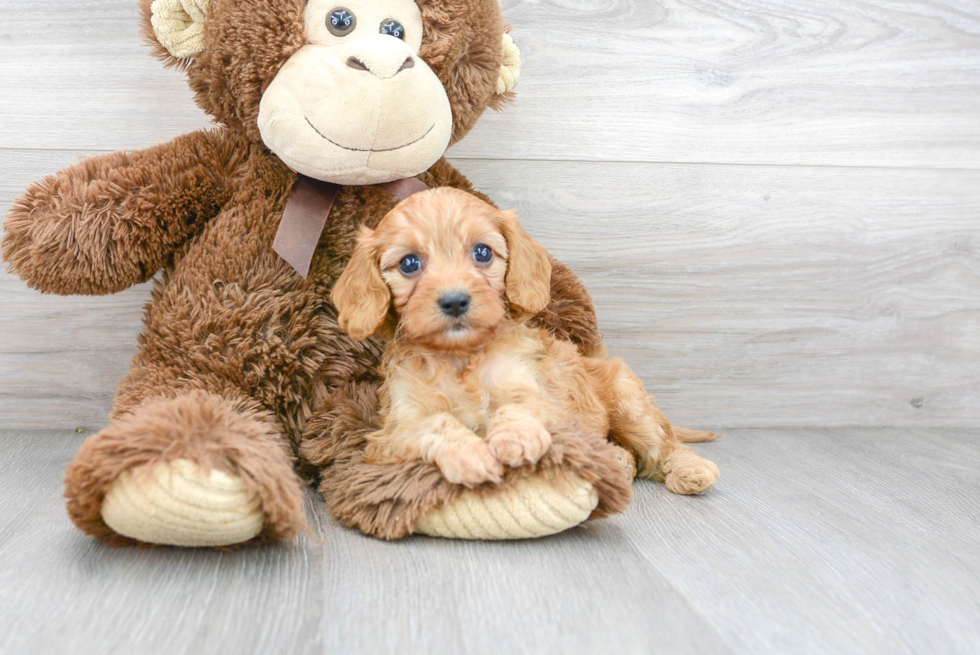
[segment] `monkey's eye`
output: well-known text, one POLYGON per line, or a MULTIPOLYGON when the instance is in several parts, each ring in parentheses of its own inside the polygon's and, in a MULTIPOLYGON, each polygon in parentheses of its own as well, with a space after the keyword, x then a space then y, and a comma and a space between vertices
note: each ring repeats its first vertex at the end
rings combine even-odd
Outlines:
POLYGON ((342 37, 350 33, 356 27, 356 17, 349 9, 342 7, 337 7, 329 13, 326 19, 326 26, 331 34, 342 37))
POLYGON ((398 21, 389 18, 384 20, 381 24, 380 29, 380 34, 390 35, 400 39, 404 40, 405 30, 403 26, 398 21))
POLYGON ((489 247, 484 244, 477 244, 473 250, 473 257, 476 262, 482 264, 487 264, 491 262, 493 258, 493 252, 489 247))
POLYGON ((414 254, 409 254, 404 257, 399 264, 399 268, 402 273, 407 276, 415 275, 422 267, 422 262, 418 255, 414 254))

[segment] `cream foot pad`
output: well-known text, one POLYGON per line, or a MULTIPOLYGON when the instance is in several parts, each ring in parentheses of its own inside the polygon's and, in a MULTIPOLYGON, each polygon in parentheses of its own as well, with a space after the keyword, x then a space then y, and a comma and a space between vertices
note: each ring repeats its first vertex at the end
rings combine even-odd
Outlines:
POLYGON ((123 473, 106 495, 101 511, 103 519, 109 527, 122 535, 148 543, 192 547, 224 546, 245 542, 259 534, 264 524, 264 515, 259 498, 250 494, 243 481, 217 469, 205 473, 195 464, 186 459, 159 463, 149 470, 144 467, 123 473))
POLYGON ((467 490, 454 502, 438 507, 416 522, 414 533, 449 538, 495 540, 533 538, 556 534, 584 522, 598 505, 598 495, 591 484, 577 477, 572 477, 564 489, 556 489, 553 483, 541 477, 530 477, 519 481, 507 490, 491 495, 482 492, 467 490))

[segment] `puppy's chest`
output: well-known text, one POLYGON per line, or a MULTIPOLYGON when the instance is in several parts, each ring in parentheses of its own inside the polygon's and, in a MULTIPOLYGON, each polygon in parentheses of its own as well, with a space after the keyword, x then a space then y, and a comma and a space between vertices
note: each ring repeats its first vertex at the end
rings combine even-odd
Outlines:
POLYGON ((497 409, 503 404, 519 399, 522 390, 537 389, 537 372, 534 366, 517 355, 500 354, 487 356, 471 362, 460 362, 451 372, 435 382, 434 387, 446 397, 452 408, 452 413, 463 423, 475 431, 481 431, 497 409))

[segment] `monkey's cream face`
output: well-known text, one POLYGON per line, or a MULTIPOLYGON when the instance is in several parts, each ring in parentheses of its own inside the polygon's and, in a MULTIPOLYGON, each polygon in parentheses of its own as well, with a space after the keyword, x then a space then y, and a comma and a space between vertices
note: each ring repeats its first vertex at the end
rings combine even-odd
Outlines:
POLYGON ((436 75, 418 55, 421 46, 423 25, 420 9, 413 0, 310 0, 304 13, 307 44, 294 54, 282 67, 261 98, 258 123, 264 143, 291 168, 311 178, 342 184, 376 184, 417 175, 438 161, 448 147, 452 131, 452 111, 445 89, 436 75))

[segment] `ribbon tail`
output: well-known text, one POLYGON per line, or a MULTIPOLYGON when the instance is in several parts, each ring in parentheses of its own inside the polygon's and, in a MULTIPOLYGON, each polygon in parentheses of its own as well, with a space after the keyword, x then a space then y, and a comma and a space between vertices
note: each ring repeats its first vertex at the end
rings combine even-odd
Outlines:
MULTIPOLYGON (((273 243, 273 250, 304 278, 308 276, 315 251, 341 186, 300 175, 288 200, 273 243)), ((427 185, 416 178, 406 178, 378 185, 400 202, 416 193, 429 189, 427 185)))
POLYGON ((295 185, 285 208, 273 245, 273 250, 304 278, 308 276, 314 254, 333 205, 339 192, 340 186, 330 183, 322 182, 300 175, 295 185))

